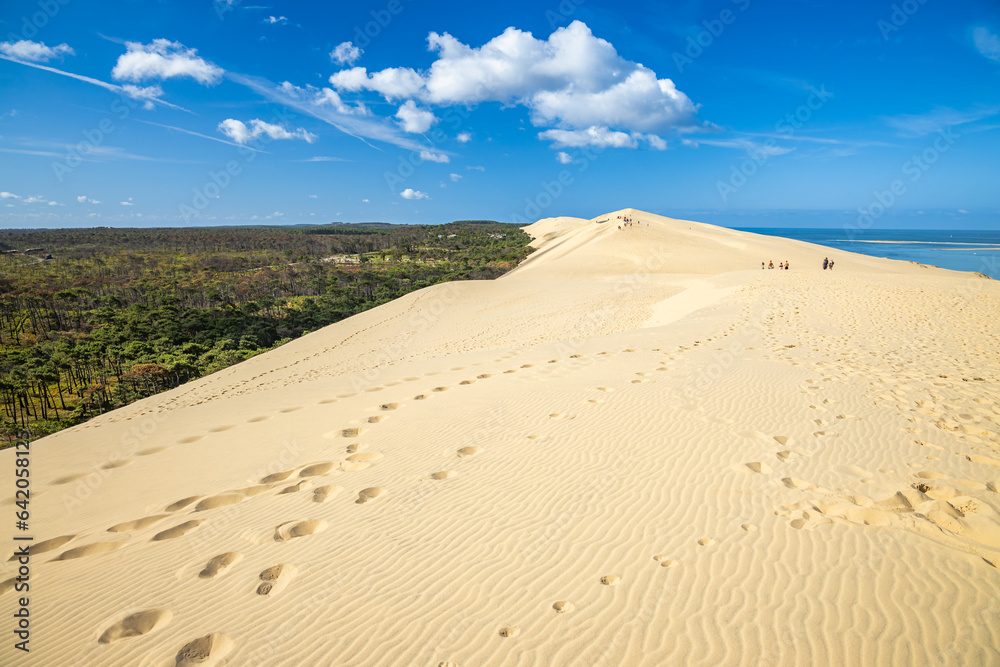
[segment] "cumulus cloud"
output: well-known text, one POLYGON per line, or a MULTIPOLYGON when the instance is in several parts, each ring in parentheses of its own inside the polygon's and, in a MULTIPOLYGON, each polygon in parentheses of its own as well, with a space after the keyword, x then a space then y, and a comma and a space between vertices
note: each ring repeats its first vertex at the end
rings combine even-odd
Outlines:
POLYGON ((235 142, 242 145, 257 139, 263 135, 272 140, 279 140, 300 139, 312 144, 318 137, 302 128, 290 132, 280 124, 271 124, 259 119, 254 119, 249 122, 249 126, 241 121, 229 118, 219 124, 217 129, 235 142))
POLYGON ((419 156, 421 160, 439 163, 449 163, 450 159, 448 155, 434 151, 420 150, 419 156))
MULTIPOLYGON (((426 72, 397 67, 370 73, 360 66, 333 74, 329 82, 340 91, 375 91, 388 100, 417 100, 429 105, 473 105, 487 102, 520 105, 529 109, 531 121, 536 126, 566 132, 585 133, 574 136, 556 134, 574 142, 560 145, 580 145, 580 139, 593 139, 593 144, 635 148, 641 140, 658 149, 666 145, 655 133, 692 125, 698 107, 668 79, 659 79, 653 70, 620 57, 611 43, 596 36, 579 20, 555 31, 545 41, 512 27, 478 48, 466 44, 447 34, 429 33, 428 48, 438 56, 426 72), (604 132, 593 132, 593 128, 604 128, 604 132)), ((550 138, 545 132, 539 137, 550 138)))
POLYGON ((463 178, 461 175, 455 173, 451 173, 450 175, 449 173, 450 178, 453 182, 457 182, 463 178))
POLYGON ((190 77, 204 85, 215 85, 221 80, 224 70, 198 56, 196 50, 187 48, 179 42, 172 42, 166 39, 156 39, 152 43, 126 42, 127 52, 120 56, 112 72, 112 79, 137 82, 149 79, 164 79, 176 77, 190 77))
POLYGON ((411 189, 412 188, 407 188, 400 193, 400 196, 405 199, 412 200, 425 199, 429 199, 429 195, 423 192, 411 189))
POLYGON ((466 143, 470 141, 472 137, 471 133, 467 132, 460 132, 455 138, 461 143, 466 143))
POLYGON ((363 51, 357 47, 351 42, 347 41, 339 44, 331 51, 330 56, 331 60, 343 65, 352 65, 361 55, 363 51))
POLYGON ((432 112, 418 108, 412 100, 407 100, 398 110, 395 116, 400 122, 400 126, 407 132, 421 134, 427 132, 437 119, 432 112))
POLYGON ((20 196, 3 190, 0 194, 0 199, 21 199, 20 196))
POLYGON ((97 200, 90 198, 86 196, 77 196, 76 199, 79 203, 100 204, 101 202, 97 200))
POLYGON ((298 87, 285 80, 277 87, 280 91, 297 100, 305 101, 319 107, 325 106, 330 107, 339 113, 350 115, 370 115, 368 110, 361 101, 351 105, 344 103, 339 94, 331 88, 319 88, 309 85, 304 88, 298 87))
POLYGON ((121 201, 120 204, 122 206, 134 206, 134 204, 131 197, 126 201, 121 201))
POLYGON ((35 42, 28 40, 20 40, 16 42, 0 42, 0 52, 12 58, 24 61, 37 62, 46 62, 67 55, 75 55, 74 51, 69 45, 65 43, 50 47, 41 42, 35 42))
POLYGON ((601 148, 637 148, 640 142, 646 142, 651 147, 658 150, 666 149, 666 142, 658 135, 630 132, 615 131, 603 126, 592 126, 581 130, 563 130, 559 129, 547 130, 539 133, 539 138, 550 141, 557 147, 578 147, 591 146, 601 148))
POLYGON ((567 152, 559 151, 556 156, 557 161, 562 164, 568 164, 572 162, 572 158, 567 152))
POLYGON ((977 27, 973 32, 973 38, 975 46, 980 53, 987 58, 995 61, 1000 62, 1000 36, 990 32, 986 27, 977 27))
POLYGON ((288 19, 283 16, 277 17, 273 16, 269 16, 263 20, 262 23, 274 25, 276 24, 283 25, 288 23, 288 19))

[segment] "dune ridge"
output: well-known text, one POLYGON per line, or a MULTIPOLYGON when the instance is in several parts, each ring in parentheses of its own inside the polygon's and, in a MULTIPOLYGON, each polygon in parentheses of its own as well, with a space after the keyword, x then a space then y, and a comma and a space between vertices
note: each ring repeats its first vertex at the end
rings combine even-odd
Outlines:
MULTIPOLYGON (((1000 286, 990 279, 624 209, 590 219, 549 218, 527 227, 537 249, 518 269, 495 281, 444 284, 422 290, 299 339, 267 354, 32 444, 33 514, 41 549, 34 557, 32 664, 145 665, 339 665, 980 664, 1000 662, 1000 329, 1000 286), (759 270, 760 261, 790 261, 791 271, 759 270), (836 253, 836 271, 821 270, 823 256, 836 253), (631 216, 635 226, 620 231, 618 216, 631 216)), ((2 559, 0 601, 8 602, 16 564, 2 559)), ((0 647, 0 663, 22 664, 9 643, 0 647)), ((2 482, 13 489, 10 460, 4 461, 2 482)))

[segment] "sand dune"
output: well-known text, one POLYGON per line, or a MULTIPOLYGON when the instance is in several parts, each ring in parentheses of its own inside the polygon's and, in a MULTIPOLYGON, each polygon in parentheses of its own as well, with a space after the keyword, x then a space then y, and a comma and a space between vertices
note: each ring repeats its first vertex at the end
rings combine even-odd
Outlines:
MULTIPOLYGON (((1000 285, 989 279, 628 210, 588 219, 551 218, 529 226, 538 250, 516 270, 496 281, 436 285, 316 332, 272 352, 32 444, 32 653, 26 658, 7 640, 0 648, 2 664, 75 665, 333 665, 992 664, 1000 660, 1000 285), (760 271, 760 261, 791 261, 792 271, 760 271), (630 215, 636 226, 619 231, 618 215, 630 215), (820 270, 826 254, 836 257, 836 271, 820 270)), ((12 605, 10 552, 0 566, 0 601, 12 605)), ((2 484, 13 493, 13 451, 4 451, 2 484)))

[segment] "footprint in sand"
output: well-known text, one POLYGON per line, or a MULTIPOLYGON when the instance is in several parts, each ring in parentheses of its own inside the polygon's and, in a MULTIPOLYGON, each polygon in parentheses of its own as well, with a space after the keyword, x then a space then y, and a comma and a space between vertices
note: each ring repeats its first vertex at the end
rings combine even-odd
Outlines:
POLYGON ((154 536, 151 541, 162 541, 175 538, 180 537, 194 530, 204 522, 201 520, 191 520, 180 524, 169 529, 162 531, 154 536))
POLYGON ((327 528, 328 524, 325 520, 319 519, 314 520, 292 521, 283 523, 275 528, 274 541, 285 542, 294 539, 311 535, 323 531, 327 528))
POLYGON ((215 433, 227 431, 235 428, 235 425, 221 425, 208 430, 211 433, 215 433))
POLYGON ((698 540, 698 544, 701 546, 711 546, 716 544, 716 540, 712 538, 703 538, 698 540))
POLYGON ((155 447, 142 450, 137 452, 137 456, 147 456, 156 454, 167 450, 169 447, 164 446, 162 447, 155 447))
POLYGON ((600 582, 603 585, 609 586, 613 586, 618 584, 620 580, 620 576, 616 575, 608 575, 601 577, 600 582))
POLYGON ((232 566, 242 560, 243 554, 236 552, 226 552, 216 556, 209 560, 205 567, 201 571, 198 576, 201 578, 214 578, 224 573, 232 566))
POLYGON ((795 453, 789 450, 785 450, 776 453, 776 457, 782 462, 786 462, 795 457, 795 453))
POLYGON ((282 409, 279 410, 280 413, 291 413, 302 409, 301 405, 295 407, 290 407, 282 409))
POLYGON ((326 500, 343 490, 343 487, 336 485, 324 485, 314 489, 312 498, 313 502, 322 503, 326 502, 326 500))
POLYGON ((401 405, 398 403, 385 403, 380 406, 380 410, 386 411, 390 411, 398 409, 401 405))
POLYGON ((294 470, 288 470, 286 471, 278 472, 267 475, 259 481, 263 484, 271 484, 284 481, 290 477, 294 472, 294 470))
MULTIPOLYGON (((129 532, 137 530, 141 530, 161 520, 170 516, 169 514, 161 514, 141 518, 136 520, 120 523, 107 529, 107 532, 121 533, 122 532, 129 532)), ((36 547, 32 547, 32 552, 36 553, 36 547)))
POLYGON ((668 558, 666 555, 660 554, 653 556, 653 560, 659 562, 660 566, 666 568, 673 567, 678 565, 678 561, 668 558))
POLYGON ((494 375, 490 374, 481 374, 477 376, 477 379, 487 379, 492 377, 494 375))
POLYGON ((475 446, 466 446, 468 447, 463 447, 457 450, 457 454, 459 458, 465 458, 474 456, 479 454, 483 451, 482 448, 475 446))
POLYGON ((773 439, 777 442, 782 445, 787 445, 788 441, 789 443, 790 438, 786 436, 773 436, 773 439))
POLYGON ((444 392, 449 390, 450 388, 446 386, 442 386, 440 387, 436 387, 431 391, 438 392, 444 392))
POLYGON ((474 380, 464 380, 458 383, 461 385, 470 385, 474 383, 476 381, 474 380))
POLYGON ((244 500, 245 496, 240 493, 225 493, 206 498, 202 500, 195 506, 194 511, 197 512, 205 511, 238 503, 244 500))
POLYGON ((374 424, 382 421, 387 417, 380 415, 374 415, 376 416, 371 416, 367 418, 367 423, 374 424))
POLYGON ((70 483, 76 481, 85 477, 91 473, 77 473, 58 478, 49 483, 53 485, 62 485, 70 483))
POLYGON ((296 573, 296 568, 288 564, 279 564, 268 568, 260 573, 259 578, 261 581, 256 590, 257 595, 265 596, 274 595, 281 592, 285 588, 296 573))
POLYGON ((346 453, 350 454, 354 453, 366 447, 366 445, 362 443, 356 443, 349 445, 346 449, 346 453))
POLYGON ((361 491, 358 498, 355 502, 358 504, 364 504, 372 501, 380 497, 385 494, 386 489, 382 487, 369 487, 361 491))
POLYGON ((342 461, 339 465, 340 470, 344 472, 357 472, 365 469, 373 465, 369 462, 363 461, 342 461))
POLYGON ((97 640, 101 644, 111 644, 124 639, 149 634, 167 625, 172 618, 172 612, 165 609, 151 609, 129 614, 106 629, 97 640))
MULTIPOLYGON (((29 555, 34 556, 60 548, 75 538, 75 535, 66 535, 35 543, 29 545, 29 555)), ((16 561, 19 557, 16 552, 7 561, 16 561)))
POLYGON ((165 508, 165 511, 170 512, 175 512, 186 507, 202 498, 204 496, 192 496, 173 502, 165 508))
POLYGON ((318 476, 326 474, 338 466, 338 463, 328 461, 311 464, 305 467, 299 472, 298 476, 303 478, 305 477, 318 476))
POLYGON ((106 470, 110 470, 120 468, 129 465, 134 461, 126 459, 126 460, 111 461, 101 466, 101 469, 106 470))
POLYGON ((422 394, 414 397, 414 400, 424 400, 428 397, 426 395, 422 394))
POLYGON ((88 556, 111 552, 126 546, 127 542, 101 542, 78 547, 65 551, 53 560, 60 561, 70 560, 88 556))
POLYGON ((265 415, 263 416, 259 416, 248 419, 246 423, 257 423, 265 421, 272 417, 269 415, 265 415))
POLYGON ((457 471, 448 470, 446 471, 441 471, 433 473, 429 476, 429 479, 436 480, 443 480, 448 479, 457 475, 457 471))
POLYGON ((234 644, 232 639, 225 635, 215 633, 211 633, 190 642, 180 649, 175 658, 175 667, 212 667, 220 662, 232 651, 234 644))
POLYGON ((574 611, 575 607, 572 602, 566 601, 556 601, 553 605, 553 609, 558 613, 568 613, 574 611))
POLYGON ((310 488, 312 484, 311 480, 305 479, 295 484, 286 487, 279 491, 277 495, 283 495, 295 493, 310 488))
POLYGON ((767 474, 771 472, 771 468, 766 464, 762 462, 750 462, 745 464, 747 468, 748 468, 754 472, 763 474, 767 474))
POLYGON ((355 427, 356 428, 348 428, 342 429, 340 433, 342 437, 347 438, 353 438, 357 437, 364 432, 364 429, 355 427))
POLYGON ((575 419, 575 415, 571 415, 564 413, 553 413, 549 415, 550 420, 551 419, 566 421, 575 419))
POLYGON ((180 439, 177 443, 184 444, 190 444, 202 440, 206 436, 197 435, 199 436, 191 436, 180 439))
POLYGON ((499 635, 504 638, 508 638, 513 637, 519 634, 520 630, 518 626, 509 626, 503 628, 499 631, 499 635))

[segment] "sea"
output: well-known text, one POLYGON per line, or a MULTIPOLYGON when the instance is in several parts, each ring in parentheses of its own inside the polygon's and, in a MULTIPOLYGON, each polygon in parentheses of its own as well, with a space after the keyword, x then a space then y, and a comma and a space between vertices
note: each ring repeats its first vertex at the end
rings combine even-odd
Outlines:
POLYGON ((1000 281, 1000 231, 960 230, 876 230, 801 228, 737 228, 743 231, 798 240, 871 256, 912 261, 958 271, 978 272, 1000 281))

